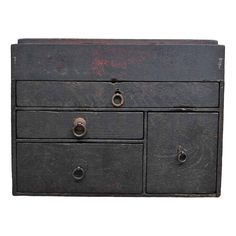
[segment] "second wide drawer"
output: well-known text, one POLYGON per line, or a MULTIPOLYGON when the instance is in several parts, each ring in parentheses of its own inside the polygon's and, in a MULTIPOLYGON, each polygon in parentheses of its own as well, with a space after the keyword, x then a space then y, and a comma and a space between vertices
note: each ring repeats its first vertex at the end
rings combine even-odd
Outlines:
POLYGON ((61 111, 57 112, 51 111, 17 111, 17 138, 81 138, 104 139, 143 139, 143 112, 67 112, 61 111), (76 136, 77 132, 82 135, 76 136))

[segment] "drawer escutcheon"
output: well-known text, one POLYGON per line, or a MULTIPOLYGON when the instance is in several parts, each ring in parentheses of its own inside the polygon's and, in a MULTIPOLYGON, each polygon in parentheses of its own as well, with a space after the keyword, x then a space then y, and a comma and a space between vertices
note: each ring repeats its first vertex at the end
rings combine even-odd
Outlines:
POLYGON ((121 107, 124 103, 124 98, 122 94, 118 91, 116 92, 115 93, 112 97, 112 105, 115 107, 121 107))
POLYGON ((73 178, 77 181, 78 181, 82 180, 85 176, 85 171, 83 167, 79 166, 75 168, 72 173, 73 178))
POLYGON ((78 138, 80 138, 84 136, 85 136, 85 135, 87 132, 86 124, 86 120, 84 118, 78 117, 80 118, 76 118, 74 121, 74 125, 72 130, 74 135, 78 138))

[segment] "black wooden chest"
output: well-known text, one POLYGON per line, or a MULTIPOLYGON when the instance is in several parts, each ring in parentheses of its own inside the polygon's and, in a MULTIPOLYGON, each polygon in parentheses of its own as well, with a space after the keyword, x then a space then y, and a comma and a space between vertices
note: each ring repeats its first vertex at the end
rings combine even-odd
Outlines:
POLYGON ((21 39, 16 45, 12 45, 12 155, 13 195, 74 195, 97 196, 219 196, 221 180, 223 108, 224 78, 224 47, 212 40, 113 40, 47 39, 21 39))

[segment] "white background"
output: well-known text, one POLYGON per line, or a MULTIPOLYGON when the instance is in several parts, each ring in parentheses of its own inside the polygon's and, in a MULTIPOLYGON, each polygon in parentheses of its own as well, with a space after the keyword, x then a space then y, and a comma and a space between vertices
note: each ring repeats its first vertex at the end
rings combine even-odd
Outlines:
POLYGON ((37 1, 17 0, 0 0, 0 7, 0 97, 1 120, 0 128, 0 235, 32 235, 36 236, 49 235, 150 235, 193 235, 236 235, 236 140, 235 131, 236 121, 235 117, 236 83, 236 8, 233 1, 209 0, 148 1, 110 0, 57 1, 43 0, 37 1), (221 198, 113 198, 59 197, 12 197, 11 192, 10 108, 10 44, 16 43, 18 38, 24 37, 57 38, 123 38, 186 39, 215 39, 226 46, 226 69, 224 139, 223 162, 222 194, 221 198))

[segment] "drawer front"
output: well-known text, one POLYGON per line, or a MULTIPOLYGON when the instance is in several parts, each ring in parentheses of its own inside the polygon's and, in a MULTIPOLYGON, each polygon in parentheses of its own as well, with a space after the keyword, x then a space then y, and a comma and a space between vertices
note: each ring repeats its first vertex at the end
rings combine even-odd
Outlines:
POLYGON ((218 118, 218 113, 148 113, 148 146, 147 169, 147 193, 165 193, 169 194, 178 193, 187 193, 191 194, 198 193, 216 193, 216 177, 217 155, 217 140, 218 118))
POLYGON ((17 111, 17 138, 76 138, 113 139, 143 139, 143 112, 63 112, 41 111, 17 111), (80 118, 85 121, 85 124, 77 124, 76 121, 80 118))
POLYGON ((120 81, 214 81, 222 79, 220 75, 218 61, 224 57, 224 47, 216 45, 145 45, 89 45, 45 45, 27 44, 25 45, 16 45, 14 48, 14 55, 17 59, 14 68, 14 79, 21 80, 72 80, 95 81, 109 81, 114 78, 120 81))
POLYGON ((77 82, 39 81, 35 82, 29 81, 18 81, 16 90, 18 106, 24 106, 61 107, 77 107, 92 108, 96 107, 107 108, 117 107, 132 108, 136 108, 141 107, 145 108, 164 107, 218 107, 219 84, 215 82, 206 83, 208 82, 191 82, 193 83, 185 82, 126 82, 118 83, 96 82, 77 82))
POLYGON ((18 192, 27 193, 97 193, 140 193, 142 190, 142 156, 143 148, 142 144, 81 144, 31 143, 17 143, 17 188, 18 192))

